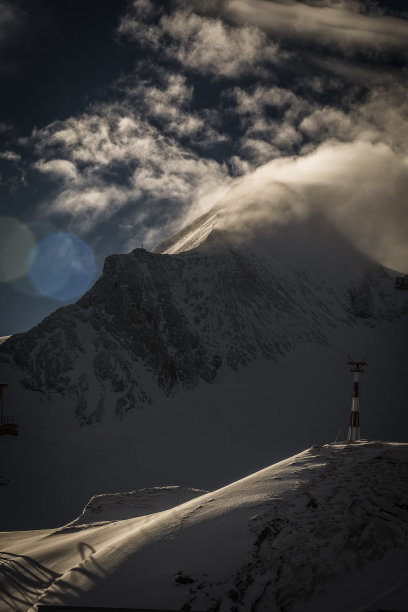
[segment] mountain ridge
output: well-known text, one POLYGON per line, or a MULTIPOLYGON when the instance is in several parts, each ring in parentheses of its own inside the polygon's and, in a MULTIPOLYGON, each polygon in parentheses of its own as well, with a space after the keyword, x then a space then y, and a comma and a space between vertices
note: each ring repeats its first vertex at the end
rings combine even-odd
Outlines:
MULTIPOLYGON (((0 362, 15 363, 24 371, 23 385, 28 389, 41 392, 50 399, 55 395, 68 394, 76 403, 75 414, 82 424, 102 421, 105 412, 104 399, 107 392, 116 394, 115 414, 120 419, 128 412, 150 404, 158 391, 166 396, 176 393, 179 389, 195 387, 201 381, 212 382, 223 364, 235 370, 246 366, 259 355, 272 360, 282 359, 300 340, 329 343, 330 330, 365 318, 372 326, 382 320, 393 320, 408 311, 408 299, 404 301, 395 291, 393 275, 347 245, 339 234, 331 229, 320 245, 308 245, 312 235, 309 227, 305 237, 302 224, 294 229, 280 228, 278 235, 288 233, 276 244, 258 231, 256 244, 242 247, 232 232, 212 228, 198 247, 172 255, 152 253, 139 248, 126 255, 112 255, 106 259, 102 275, 88 292, 74 304, 59 309, 30 331, 13 336, 0 346, 0 362), (296 246, 289 248, 292 259, 280 251, 291 237, 296 246), (328 243, 334 247, 336 240, 339 257, 326 253, 328 243)), ((205 232, 213 213, 194 225, 194 232, 204 224, 205 232)), ((320 223, 320 232, 329 230, 320 223)))

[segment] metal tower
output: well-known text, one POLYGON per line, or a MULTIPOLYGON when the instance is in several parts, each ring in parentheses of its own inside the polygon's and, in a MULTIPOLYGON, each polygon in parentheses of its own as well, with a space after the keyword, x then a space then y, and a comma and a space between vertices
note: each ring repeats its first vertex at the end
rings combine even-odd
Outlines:
MULTIPOLYGON (((0 436, 5 435, 9 435, 18 436, 18 426, 15 424, 13 416, 4 416, 4 395, 3 393, 5 388, 9 385, 5 383, 0 383, 0 436)), ((10 482, 4 475, 0 475, 0 485, 6 485, 10 482)))
POLYGON ((354 373, 353 393, 351 410, 347 441, 352 442, 360 439, 359 403, 359 374, 364 372, 364 366, 367 366, 366 358, 361 361, 354 361, 349 357, 348 365, 350 365, 350 372, 354 373))
POLYGON ((0 435, 11 435, 18 436, 18 426, 15 424, 13 416, 4 416, 4 403, 3 390, 9 385, 5 383, 0 383, 0 406, 1 410, 0 423, 0 435))

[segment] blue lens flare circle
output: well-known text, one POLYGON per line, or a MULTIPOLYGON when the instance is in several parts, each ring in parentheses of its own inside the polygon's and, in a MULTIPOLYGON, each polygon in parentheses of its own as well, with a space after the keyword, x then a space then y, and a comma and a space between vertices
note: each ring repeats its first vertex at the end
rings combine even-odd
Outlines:
POLYGON ((84 242, 74 234, 62 232, 56 232, 47 236, 36 245, 36 251, 27 275, 36 289, 42 295, 60 301, 67 301, 80 296, 88 289, 95 276, 96 268, 93 250, 84 242))

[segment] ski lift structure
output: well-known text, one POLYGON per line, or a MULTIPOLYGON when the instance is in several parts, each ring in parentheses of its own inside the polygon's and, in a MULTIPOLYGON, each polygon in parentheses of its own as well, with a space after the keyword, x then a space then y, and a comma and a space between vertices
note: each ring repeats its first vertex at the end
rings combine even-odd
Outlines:
POLYGON ((395 279, 395 288, 401 290, 408 290, 408 275, 404 275, 402 276, 397 276, 395 279))
MULTIPOLYGON (((18 426, 15 422, 14 416, 4 414, 4 389, 8 387, 8 384, 4 383, 0 383, 0 404, 1 408, 0 425, 0 436, 7 435, 18 436, 18 426)), ((4 475, 0 475, 0 486, 7 486, 10 482, 8 478, 4 475)))
POLYGON ((8 383, 0 383, 0 404, 1 408, 0 427, 0 436, 5 435, 9 435, 18 436, 18 426, 15 422, 14 416, 4 414, 4 389, 8 387, 8 383))

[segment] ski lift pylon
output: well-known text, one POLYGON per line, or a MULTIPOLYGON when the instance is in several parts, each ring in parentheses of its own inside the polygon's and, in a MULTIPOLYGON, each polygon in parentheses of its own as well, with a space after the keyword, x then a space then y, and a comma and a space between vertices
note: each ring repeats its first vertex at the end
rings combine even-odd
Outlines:
POLYGON ((408 275, 404 275, 402 276, 397 276, 395 279, 395 288, 401 290, 408 290, 408 275))
POLYGON ((15 422, 14 416, 8 415, 4 415, 4 389, 9 385, 6 383, 0 383, 0 403, 1 407, 0 426, 0 435, 9 435, 18 436, 18 426, 15 422))

